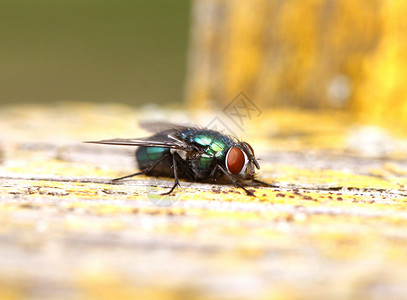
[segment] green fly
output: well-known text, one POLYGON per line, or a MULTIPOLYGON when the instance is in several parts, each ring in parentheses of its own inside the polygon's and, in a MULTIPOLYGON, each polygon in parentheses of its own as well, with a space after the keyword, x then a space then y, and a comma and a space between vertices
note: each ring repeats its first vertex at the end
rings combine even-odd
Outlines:
POLYGON ((243 186, 243 181, 250 181, 265 186, 274 187, 266 183, 255 179, 255 175, 260 166, 254 155, 253 148, 247 143, 217 131, 193 126, 184 126, 160 122, 145 122, 139 124, 143 128, 155 134, 146 138, 124 139, 119 138, 115 139, 86 142, 91 143, 112 145, 135 146, 139 147, 136 151, 136 158, 140 172, 114 179, 115 181, 143 174, 150 176, 158 176, 173 177, 175 181, 171 189, 163 194, 170 194, 179 184, 179 179, 185 179, 190 181, 213 182, 218 182, 224 179, 228 180, 238 187, 243 189, 247 195, 254 196, 254 194, 243 186))

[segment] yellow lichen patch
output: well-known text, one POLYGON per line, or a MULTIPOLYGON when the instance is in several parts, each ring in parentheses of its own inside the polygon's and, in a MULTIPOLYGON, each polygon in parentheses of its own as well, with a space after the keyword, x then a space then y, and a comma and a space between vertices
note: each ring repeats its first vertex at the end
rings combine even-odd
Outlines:
MULTIPOLYGON (((383 165, 383 169, 387 171, 391 174, 395 176, 401 176, 406 177, 407 175, 407 169, 403 168, 402 168, 398 166, 393 163, 387 163, 383 165)), ((402 179, 404 179, 403 177, 402 179)))
POLYGON ((34 160, 22 161, 14 163, 10 166, 4 168, 4 171, 10 173, 17 175, 20 174, 27 174, 27 170, 30 170, 31 173, 61 176, 94 176, 110 178, 115 178, 115 176, 118 176, 117 172, 104 168, 96 168, 92 165, 85 163, 71 163, 61 162, 60 160, 44 159, 36 159, 34 160))
POLYGON ((9 300, 15 300, 22 299, 23 297, 22 293, 16 285, 12 286, 10 286, 5 283, 1 283, 0 286, 0 299, 9 300))
POLYGON ((393 189, 398 188, 397 184, 376 176, 357 175, 352 172, 347 172, 331 170, 305 169, 298 168, 286 165, 287 166, 282 165, 275 168, 275 175, 273 176, 273 180, 279 182, 279 181, 286 182, 300 182, 305 185, 310 184, 314 185, 341 186, 351 188, 366 188, 373 187, 377 189, 393 189))
POLYGON ((151 286, 147 288, 141 284, 139 285, 135 285, 121 274, 110 270, 93 266, 85 268, 78 277, 78 284, 80 289, 83 293, 85 299, 101 299, 105 300, 122 299, 156 299, 173 300, 185 297, 187 298, 194 295, 193 291, 184 290, 180 289, 179 291, 169 288, 164 288, 159 285, 157 287, 151 286))

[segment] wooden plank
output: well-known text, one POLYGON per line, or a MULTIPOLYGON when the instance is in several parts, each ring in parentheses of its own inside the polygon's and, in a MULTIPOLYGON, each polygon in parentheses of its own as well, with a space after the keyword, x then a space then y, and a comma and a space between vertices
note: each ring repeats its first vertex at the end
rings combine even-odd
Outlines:
POLYGON ((232 299, 256 298, 260 299, 373 298, 401 299, 407 296, 405 278, 407 242, 406 186, 407 163, 402 151, 403 141, 386 136, 379 130, 350 127, 342 116, 291 112, 273 112, 276 131, 270 127, 258 127, 250 142, 261 158, 261 178, 277 184, 280 188, 252 188, 257 197, 249 197, 233 186, 183 182, 175 195, 164 199, 153 196, 171 187, 172 180, 142 176, 112 185, 110 179, 134 171, 133 149, 81 144, 83 140, 115 137, 144 136, 143 132, 135 126, 135 118, 150 115, 127 107, 91 105, 62 104, 58 107, 4 108, 0 113, 1 134, 3 160, 0 169, 0 297, 6 299, 30 298, 35 299, 110 299, 138 297, 232 299), (319 123, 318 128, 310 129, 305 126, 311 119, 319 123), (375 143, 385 139, 388 147, 375 143))

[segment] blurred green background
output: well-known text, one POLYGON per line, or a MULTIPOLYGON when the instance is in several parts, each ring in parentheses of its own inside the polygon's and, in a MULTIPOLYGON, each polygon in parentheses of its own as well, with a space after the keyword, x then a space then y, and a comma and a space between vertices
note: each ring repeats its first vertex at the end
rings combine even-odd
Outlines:
POLYGON ((190 1, 186 0, 169 1, 165 0, 148 1, 120 0, 0 0, 0 104, 23 102, 88 101, 115 102, 139 105, 146 103, 181 102, 184 97, 184 83, 185 77, 187 45, 189 33, 190 1))

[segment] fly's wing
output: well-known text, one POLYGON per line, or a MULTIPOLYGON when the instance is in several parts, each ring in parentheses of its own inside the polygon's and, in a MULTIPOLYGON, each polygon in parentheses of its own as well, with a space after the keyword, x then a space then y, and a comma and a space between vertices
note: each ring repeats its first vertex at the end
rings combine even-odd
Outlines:
POLYGON ((195 149, 183 141, 179 139, 174 135, 167 131, 150 137, 144 138, 127 139, 123 139, 119 138, 106 140, 96 141, 86 141, 85 143, 105 144, 110 145, 135 146, 158 147, 169 148, 187 151, 191 151, 195 149))
POLYGON ((171 132, 182 131, 182 130, 195 128, 195 126, 181 125, 167 122, 163 121, 142 121, 140 122, 139 123, 140 127, 146 130, 147 131, 154 133, 167 132, 171 132))

